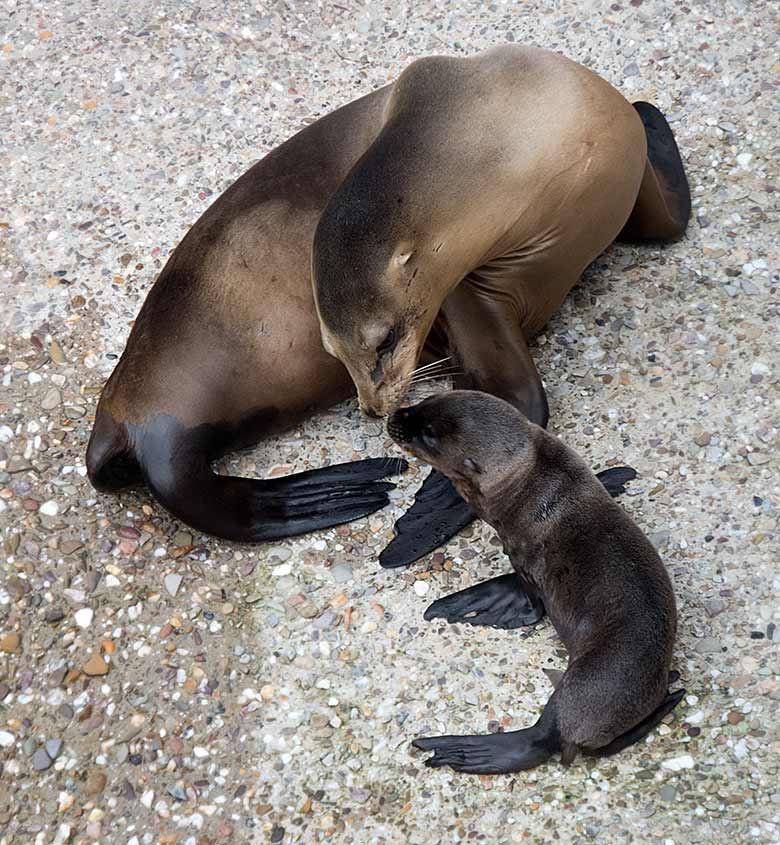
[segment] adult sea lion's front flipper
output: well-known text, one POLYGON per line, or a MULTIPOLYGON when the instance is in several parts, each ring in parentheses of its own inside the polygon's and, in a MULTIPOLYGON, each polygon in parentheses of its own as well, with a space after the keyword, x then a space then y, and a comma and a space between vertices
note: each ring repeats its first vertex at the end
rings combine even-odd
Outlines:
POLYGON ((633 104, 644 126, 647 142, 647 162, 634 209, 617 240, 626 241, 662 240, 679 238, 686 231, 691 211, 691 201, 690 190, 679 150, 671 128, 659 109, 647 102, 640 101, 633 104))
POLYGON ((396 536, 380 554, 378 563, 385 568, 396 568, 408 565, 438 548, 476 518, 475 514, 458 493, 448 478, 436 470, 432 470, 418 491, 413 505, 395 524, 396 536))

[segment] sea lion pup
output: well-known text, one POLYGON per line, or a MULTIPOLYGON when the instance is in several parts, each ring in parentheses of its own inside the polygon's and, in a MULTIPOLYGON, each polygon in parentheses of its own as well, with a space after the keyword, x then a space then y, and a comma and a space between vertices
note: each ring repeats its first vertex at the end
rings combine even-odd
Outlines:
MULTIPOLYGON (((434 56, 415 61, 399 76, 385 105, 382 129, 331 197, 316 228, 313 255, 314 288, 325 348, 342 361, 357 387, 360 405, 370 415, 385 416, 401 403, 424 349, 456 370, 455 387, 482 390, 504 398, 542 427, 549 417, 546 396, 526 342, 544 326, 587 267, 616 237, 644 240, 676 238, 685 231, 690 213, 690 192, 673 134, 662 114, 648 102, 631 104, 613 87, 590 70, 558 54, 519 45, 506 45, 469 57, 434 56)), ((444 478, 433 472, 420 490, 415 505, 396 525, 398 536, 379 558, 383 566, 404 566, 437 546, 474 518, 444 478)))
POLYGON ((398 410, 389 418, 388 431, 397 443, 447 475, 475 512, 497 530, 516 573, 479 584, 433 603, 424 617, 511 628, 535 623, 546 611, 569 653, 569 663, 536 724, 524 730, 480 736, 447 736, 416 739, 415 747, 436 753, 425 764, 481 774, 509 773, 536 766, 558 751, 564 764, 571 763, 579 751, 600 756, 616 753, 648 734, 684 695, 684 689, 669 694, 670 667, 676 630, 676 606, 671 582, 655 549, 632 520, 611 498, 578 455, 502 399, 474 391, 456 391, 429 398, 414 407, 398 410))

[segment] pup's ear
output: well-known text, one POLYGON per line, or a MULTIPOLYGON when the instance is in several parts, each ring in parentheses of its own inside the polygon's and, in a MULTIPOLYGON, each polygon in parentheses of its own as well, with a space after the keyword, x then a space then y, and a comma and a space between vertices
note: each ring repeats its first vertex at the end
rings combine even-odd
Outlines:
POLYGON ((482 472, 481 468, 470 458, 465 458, 464 463, 465 468, 471 472, 475 474, 481 474, 482 472))

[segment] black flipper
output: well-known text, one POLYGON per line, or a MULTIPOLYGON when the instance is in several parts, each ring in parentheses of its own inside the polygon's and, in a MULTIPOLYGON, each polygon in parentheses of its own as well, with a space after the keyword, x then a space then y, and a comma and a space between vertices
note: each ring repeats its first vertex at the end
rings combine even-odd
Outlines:
POLYGON ((230 540, 253 542, 281 539, 343 524, 372 513, 389 503, 387 491, 394 488, 394 484, 377 480, 403 470, 405 466, 394 459, 370 459, 364 461, 334 465, 285 477, 265 480, 216 475, 206 463, 197 468, 189 463, 184 477, 161 481, 155 470, 147 471, 146 480, 154 495, 166 509, 195 529, 230 540))
POLYGON ((560 741, 555 724, 555 706, 548 703, 540 718, 535 725, 523 730, 484 735, 446 736, 419 738, 413 741, 413 746, 423 751, 434 751, 434 756, 426 760, 425 764, 430 767, 449 766, 457 771, 474 774, 504 774, 532 768, 546 761, 554 753, 561 750, 560 741))
POLYGON ((632 104, 644 124, 648 147, 648 158, 667 197, 673 198, 669 205, 681 230, 685 230, 690 216, 691 208, 690 190, 679 149, 670 126, 662 112, 656 106, 644 101, 637 101, 632 104))
POLYGON ((521 581, 516 572, 493 578, 440 599, 431 604, 424 614, 426 621, 441 617, 450 623, 465 623, 476 626, 490 626, 503 629, 513 629, 535 624, 543 618, 545 613, 541 600, 532 591, 525 592, 521 581))
POLYGON ((633 480, 637 477, 637 473, 633 468, 626 466, 619 466, 606 469, 596 473, 596 477, 602 484, 610 495, 614 498, 626 493, 625 484, 633 480))
POLYGON ((686 689, 681 689, 667 695, 658 707, 640 723, 605 746, 597 749, 588 749, 586 753, 591 756, 603 757, 612 755, 621 751, 645 737, 656 727, 667 714, 673 710, 685 694, 686 689))
POLYGON ((438 548, 477 517, 457 492, 449 479, 437 470, 432 470, 418 491, 413 505, 395 524, 396 536, 380 554, 378 563, 385 568, 395 568, 408 565, 438 548))
MULTIPOLYGON (((434 551, 477 517, 459 495, 450 481, 440 471, 432 470, 418 491, 413 505, 395 524, 396 536, 379 555, 380 565, 385 568, 396 568, 409 565, 420 558, 434 551)), ((596 475, 612 497, 625 493, 625 483, 637 477, 636 471, 629 467, 613 467, 602 471, 596 475)))
POLYGON ((632 104, 644 126, 647 143, 647 159, 635 205, 627 222, 617 238, 621 241, 641 241, 678 238, 686 231, 691 211, 691 201, 690 190, 679 150, 672 131, 663 114, 652 104, 640 101, 632 104))

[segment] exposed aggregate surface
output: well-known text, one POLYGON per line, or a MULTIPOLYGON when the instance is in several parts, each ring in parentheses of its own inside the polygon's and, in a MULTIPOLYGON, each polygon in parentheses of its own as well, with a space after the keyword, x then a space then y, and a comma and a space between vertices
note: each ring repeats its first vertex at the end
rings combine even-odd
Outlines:
MULTIPOLYGON (((2 2, 0 9, 0 655, 0 845, 83 843, 456 843, 780 843, 780 574, 778 570, 780 312, 780 8, 776 2, 494 2, 337 3, 52 2, 2 2), (401 480, 391 508, 346 527, 273 545, 242 546, 199 536, 168 516, 143 489, 112 496, 95 494, 85 477, 84 451, 97 396, 125 343, 129 326, 164 259, 204 208, 248 166, 307 122, 395 77, 412 58, 432 53, 468 54, 508 39, 556 49, 596 69, 632 99, 650 99, 668 115, 686 162, 696 207, 688 235, 673 246, 616 246, 594 264, 533 348, 551 398, 551 428, 598 467, 627 462, 641 473, 622 503, 657 545, 674 580, 681 616, 675 661, 688 695, 652 738, 612 759, 578 761, 567 771, 555 761, 517 776, 477 778, 426 769, 408 744, 416 735, 514 729, 532 723, 551 690, 542 668, 566 663, 549 622, 527 634, 423 622, 430 600, 509 569, 492 530, 479 523, 406 572, 381 572, 375 560, 425 470, 416 466, 401 480)), ((352 401, 227 462, 233 471, 261 476, 370 455, 397 454, 379 423, 362 419, 352 401)))

